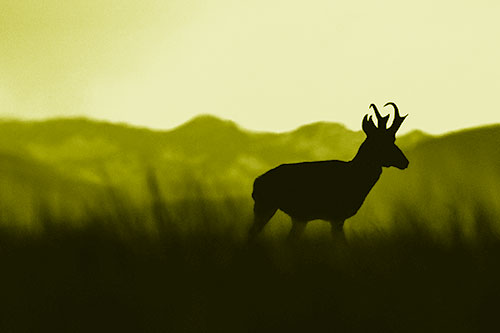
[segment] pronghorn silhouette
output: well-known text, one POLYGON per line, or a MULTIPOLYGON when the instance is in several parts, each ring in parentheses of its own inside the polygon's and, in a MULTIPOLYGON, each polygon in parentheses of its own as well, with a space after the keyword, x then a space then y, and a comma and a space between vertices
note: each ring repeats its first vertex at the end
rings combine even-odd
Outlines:
POLYGON ((254 239, 279 208, 292 218, 292 227, 288 237, 292 239, 297 238, 304 230, 308 221, 320 219, 330 222, 333 236, 344 238, 343 229, 344 221, 356 214, 368 194, 379 178, 382 172, 382 167, 389 167, 393 166, 403 170, 408 167, 409 162, 401 150, 395 144, 395 134, 406 117, 401 117, 396 104, 389 102, 383 106, 391 105, 394 109, 395 115, 394 120, 390 128, 386 128, 389 115, 382 117, 374 104, 368 108, 373 108, 378 121, 378 128, 374 123, 371 116, 365 115, 362 122, 362 128, 367 137, 361 145, 355 157, 350 161, 329 160, 288 164, 283 164, 257 177, 254 183, 252 196, 254 200, 254 221, 249 231, 249 238, 254 239))

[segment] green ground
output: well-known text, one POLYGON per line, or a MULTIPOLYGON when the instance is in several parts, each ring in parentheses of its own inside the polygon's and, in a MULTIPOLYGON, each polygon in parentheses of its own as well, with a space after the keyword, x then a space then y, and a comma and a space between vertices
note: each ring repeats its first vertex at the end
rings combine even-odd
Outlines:
POLYGON ((36 123, 0 122, 0 332, 94 332, 98 331, 167 332, 355 332, 493 332, 497 324, 496 308, 500 294, 500 203, 500 126, 492 126, 433 137, 416 132, 397 139, 411 163, 406 171, 386 169, 358 214, 346 222, 347 244, 333 243, 327 223, 312 221, 303 239, 291 245, 284 240, 291 222, 282 212, 276 215, 256 243, 247 244, 245 236, 252 218, 251 181, 259 174, 282 162, 330 158, 349 159, 362 139, 359 132, 350 132, 338 124, 315 124, 284 134, 249 133, 213 118, 201 118, 170 132, 163 133, 83 120, 64 120, 36 123))
POLYGON ((458 227, 464 223, 458 214, 450 215, 445 223, 457 226, 437 236, 421 223, 418 215, 402 211, 392 227, 377 231, 364 231, 351 225, 346 226, 348 244, 334 244, 320 222, 311 226, 303 240, 292 245, 283 239, 289 222, 278 215, 257 243, 246 244, 244 233, 249 224, 249 210, 240 202, 228 200, 218 203, 201 199, 167 205, 156 192, 153 181, 151 207, 136 208, 115 198, 113 203, 107 202, 108 211, 92 211, 83 221, 57 217, 43 205, 38 209, 38 229, 3 228, 0 234, 1 289, 0 331, 9 332, 61 331, 68 332, 122 331, 145 332, 261 332, 265 331, 386 332, 466 332, 489 331, 497 325, 496 306, 500 297, 499 236, 492 228, 499 220, 478 206, 474 213, 472 231, 466 234, 458 227))

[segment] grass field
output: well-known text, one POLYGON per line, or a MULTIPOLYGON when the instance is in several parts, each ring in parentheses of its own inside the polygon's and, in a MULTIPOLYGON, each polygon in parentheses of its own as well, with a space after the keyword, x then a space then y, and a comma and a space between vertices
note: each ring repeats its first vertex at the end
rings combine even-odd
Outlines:
POLYGON ((347 228, 347 244, 333 244, 328 232, 322 232, 321 225, 297 243, 287 243, 278 229, 288 227, 287 221, 279 216, 256 243, 247 244, 244 235, 250 221, 250 202, 237 200, 213 201, 202 198, 174 203, 166 203, 152 178, 150 182, 151 206, 137 207, 118 195, 112 196, 99 207, 88 208, 86 215, 72 218, 55 212, 47 205, 36 206, 37 228, 19 228, 8 214, 2 214, 2 228, 0 232, 1 291, 0 332, 68 332, 124 331, 141 332, 305 332, 467 332, 490 331, 498 326, 497 309, 500 293, 500 239, 495 227, 499 221, 488 208, 480 205, 467 217, 469 232, 464 232, 461 214, 451 213, 435 222, 453 226, 438 236, 424 224, 417 210, 400 210, 390 227, 365 231, 361 228, 347 228))

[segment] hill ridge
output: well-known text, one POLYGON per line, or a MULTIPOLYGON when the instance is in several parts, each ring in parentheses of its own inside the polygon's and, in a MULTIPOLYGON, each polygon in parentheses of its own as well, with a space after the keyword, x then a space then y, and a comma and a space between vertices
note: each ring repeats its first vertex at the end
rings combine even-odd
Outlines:
MULTIPOLYGON (((278 135, 287 134, 304 131, 310 128, 321 128, 328 127, 355 133, 361 130, 351 130, 341 123, 322 120, 304 124, 290 130, 284 131, 265 131, 250 129, 242 126, 233 120, 221 118, 211 114, 200 114, 190 119, 183 123, 171 128, 163 129, 152 128, 124 122, 116 122, 84 116, 66 117, 55 117, 44 119, 23 120, 21 119, 0 119, 0 125, 17 124, 30 125, 55 124, 78 124, 108 126, 116 128, 123 128, 141 131, 148 131, 154 133, 169 133, 188 128, 209 124, 213 127, 228 128, 237 129, 245 133, 260 134, 274 134, 278 135)), ((439 135, 432 135, 420 129, 415 129, 403 135, 404 136, 413 132, 421 132, 426 135, 431 136, 441 136, 439 135)), ((445 132, 443 135, 449 134, 445 132)))

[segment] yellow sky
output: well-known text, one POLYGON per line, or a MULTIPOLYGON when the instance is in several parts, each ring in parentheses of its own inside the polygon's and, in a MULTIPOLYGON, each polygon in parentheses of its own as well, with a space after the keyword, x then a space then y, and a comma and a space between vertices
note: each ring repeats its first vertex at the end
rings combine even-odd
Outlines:
POLYGON ((410 114, 401 131, 417 128, 436 133, 500 121, 496 97, 500 90, 500 5, 499 1, 443 1, 431 0, 411 1, 254 0, 250 1, 224 0, 0 0, 0 115, 27 118, 81 115, 157 128, 171 128, 199 114, 207 113, 233 120, 250 129, 282 131, 315 121, 335 121, 357 130, 370 103, 382 104, 390 100, 398 103, 402 112, 410 114))

